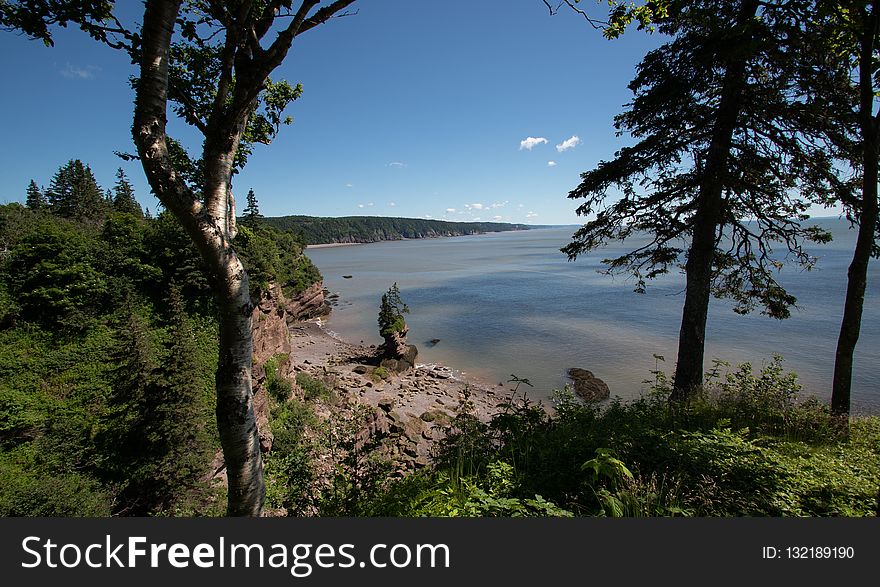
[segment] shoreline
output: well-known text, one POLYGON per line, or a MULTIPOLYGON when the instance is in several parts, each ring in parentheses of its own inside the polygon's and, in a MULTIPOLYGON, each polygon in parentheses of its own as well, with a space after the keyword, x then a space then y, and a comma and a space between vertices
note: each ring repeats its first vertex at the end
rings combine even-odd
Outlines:
POLYGON ((363 245, 368 243, 323 243, 321 244, 312 244, 306 245, 306 249, 331 248, 339 247, 352 246, 363 245))
POLYGON ((514 392, 513 387, 506 384, 493 384, 486 380, 467 374, 447 365, 435 363, 416 363, 415 367, 399 374, 393 374, 387 381, 373 382, 364 373, 354 373, 354 367, 375 368, 377 346, 353 343, 326 329, 321 318, 290 323, 288 329, 291 339, 291 360, 295 371, 323 374, 336 374, 342 381, 360 389, 348 390, 368 399, 374 399, 382 393, 403 392, 409 400, 425 394, 425 387, 436 389, 445 395, 456 398, 467 388, 480 416, 488 416, 499 410, 499 403, 508 403, 514 392))
POLYGON ((445 437, 454 417, 463 409, 485 423, 506 407, 514 398, 513 388, 507 384, 491 385, 474 377, 464 376, 449 366, 417 363, 414 368, 382 378, 373 373, 378 364, 376 346, 353 344, 327 331, 318 319, 289 323, 288 329, 291 346, 290 359, 293 373, 305 373, 322 381, 338 393, 350 406, 363 405, 371 408, 372 413, 366 425, 369 433, 388 438, 385 450, 399 470, 424 467, 433 461, 435 443, 445 437))

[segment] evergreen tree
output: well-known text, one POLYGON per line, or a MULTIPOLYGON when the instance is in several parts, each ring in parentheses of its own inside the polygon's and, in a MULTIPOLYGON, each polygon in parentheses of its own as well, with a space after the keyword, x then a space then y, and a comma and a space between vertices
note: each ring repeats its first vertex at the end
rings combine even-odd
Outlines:
POLYGON ((241 223, 253 229, 258 224, 259 219, 263 218, 259 211, 257 199, 252 188, 247 192, 247 205, 243 212, 241 223))
POLYGON ((46 197, 36 184, 34 180, 31 180, 27 188, 26 206, 32 210, 39 210, 44 209, 47 205, 46 197))
POLYGON ((54 175, 46 194, 50 208, 55 214, 64 217, 82 220, 101 220, 106 210, 106 205, 101 188, 98 185, 90 168, 79 160, 71 160, 54 175))
POLYGON ((126 305, 124 325, 118 330, 120 339, 115 356, 118 362, 111 404, 111 423, 103 439, 111 477, 122 486, 117 514, 144 515, 166 512, 181 502, 196 485, 210 459, 210 445, 205 425, 209 418, 203 390, 198 387, 194 374, 200 370, 194 334, 185 313, 180 288, 172 284, 169 296, 168 344, 161 366, 157 366, 156 356, 146 324, 129 301, 126 305))
POLYGON ((199 378, 193 376, 205 367, 199 363, 194 331, 186 313, 181 288, 173 282, 170 287, 168 302, 169 318, 168 333, 169 345, 166 359, 159 370, 161 381, 161 397, 158 406, 158 436, 161 440, 161 453, 157 459, 154 476, 163 484, 163 509, 184 498, 186 492, 193 489, 208 467, 211 456, 211 447, 206 426, 212 412, 206 404, 207 395, 198 385, 199 378))
POLYGON ((122 168, 119 168, 116 173, 117 181, 114 187, 112 199, 112 205, 114 210, 118 212, 127 213, 142 217, 144 216, 143 211, 139 204, 135 199, 133 187, 127 178, 122 168))
POLYGON ((119 501, 115 513, 125 515, 146 515, 153 510, 159 488, 153 477, 154 447, 156 440, 154 428, 155 401, 158 395, 155 353, 144 321, 136 312, 130 298, 126 303, 124 320, 117 331, 119 339, 113 358, 116 363, 113 392, 109 401, 110 409, 109 424, 99 441, 106 456, 106 470, 111 480, 120 485, 119 501))
POLYGON ((880 172, 880 115, 877 111, 880 91, 880 2, 859 0, 829 1, 820 1, 808 32, 813 42, 813 54, 809 55, 815 73, 807 84, 813 104, 819 106, 820 120, 834 122, 824 124, 822 129, 837 152, 842 167, 851 171, 850 181, 843 183, 835 197, 857 229, 856 243, 847 276, 847 287, 835 358, 831 400, 833 412, 839 415, 849 414, 851 405, 851 389, 855 349, 860 334, 870 259, 880 257, 880 201, 878 197, 878 176, 880 172))
POLYGON ((399 288, 396 281, 381 298, 378 320, 381 336, 387 337, 395 333, 404 332, 407 330, 405 320, 403 315, 409 313, 409 307, 401 300, 399 288))
POLYGON ((581 215, 597 215, 574 235, 574 241, 562 249, 572 258, 610 242, 646 233, 649 242, 608 262, 609 271, 630 271, 637 280, 637 291, 644 291, 646 280, 663 274, 685 261, 686 286, 672 399, 684 399, 702 384, 705 335, 710 295, 733 298, 736 312, 745 313, 759 306, 771 317, 785 318, 796 299, 775 280, 782 261, 774 255, 774 247, 782 248, 785 256, 808 268, 816 261, 801 248, 804 240, 827 241, 831 235, 800 224, 809 205, 805 195, 818 199, 828 196, 831 173, 828 156, 804 128, 797 127, 803 104, 792 92, 793 58, 800 53, 801 23, 790 5, 805 6, 809 3, 710 0, 670 2, 669 14, 657 21, 658 30, 675 38, 644 58, 630 87, 636 95, 628 110, 614 119, 617 128, 639 140, 581 177, 583 181, 568 197, 588 199, 577 211, 581 215), (604 202, 613 187, 623 196, 611 204, 604 202))

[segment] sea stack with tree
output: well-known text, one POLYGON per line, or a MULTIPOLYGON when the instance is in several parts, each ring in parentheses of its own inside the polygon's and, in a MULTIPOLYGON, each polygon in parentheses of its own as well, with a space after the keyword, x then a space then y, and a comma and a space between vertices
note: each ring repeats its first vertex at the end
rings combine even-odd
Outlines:
POLYGON ((403 372, 413 367, 418 353, 417 346, 408 344, 406 340, 408 328, 403 315, 409 313, 409 307, 401 300, 399 287, 396 282, 382 295, 378 319, 380 333, 384 340, 380 348, 380 354, 381 366, 392 372, 403 372))

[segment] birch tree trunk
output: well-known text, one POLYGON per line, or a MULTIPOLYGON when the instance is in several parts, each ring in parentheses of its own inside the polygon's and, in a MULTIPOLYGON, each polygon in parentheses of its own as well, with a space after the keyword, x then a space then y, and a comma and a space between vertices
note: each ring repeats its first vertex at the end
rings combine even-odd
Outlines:
MULTIPOLYGON (((141 75, 138 83, 133 131, 134 139, 150 185, 159 199, 178 219, 195 244, 207 265, 219 313, 219 362, 216 374, 217 404, 217 421, 228 477, 228 514, 257 516, 261 512, 264 496, 261 455, 252 398, 252 361, 251 304, 247 274, 230 243, 235 234, 234 209, 230 188, 232 163, 247 118, 243 118, 224 136, 206 136, 206 145, 214 145, 214 150, 206 152, 205 205, 200 201, 176 172, 168 156, 166 128, 169 52, 176 18, 180 8, 180 0, 150 0, 146 5, 142 33, 141 75)), ((224 127, 220 126, 212 132, 219 134, 224 127)))

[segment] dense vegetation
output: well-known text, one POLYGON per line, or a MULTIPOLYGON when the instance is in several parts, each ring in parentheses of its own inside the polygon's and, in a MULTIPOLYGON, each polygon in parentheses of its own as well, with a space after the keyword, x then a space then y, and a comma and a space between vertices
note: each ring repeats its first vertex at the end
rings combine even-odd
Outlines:
POLYGON ((705 390, 686 404, 670 404, 671 381, 659 372, 645 397, 630 403, 586 404, 566 390, 558 394, 552 416, 545 408, 514 397, 487 423, 475 417, 470 400, 463 398, 446 437, 435 446, 434 464, 407 476, 394 475, 392 465, 356 442, 370 411, 350 404, 332 384, 302 373, 296 378, 305 396, 274 395, 272 425, 278 444, 267 456, 267 504, 272 511, 289 515, 400 516, 873 516, 877 512, 880 481, 880 417, 844 420, 831 414, 829 407, 813 399, 801 400, 796 375, 783 372, 777 357, 757 373, 748 363, 733 369, 720 364, 707 376, 705 390))
MULTIPOLYGON (((845 420, 815 400, 798 401, 798 381, 773 361, 758 374, 747 365, 720 377, 721 366, 709 376, 703 393, 685 405, 670 405, 671 381, 658 372, 650 394, 641 400, 598 407, 560 393, 554 415, 526 402, 513 401, 487 424, 474 416, 467 400, 462 401, 447 438, 436 446, 435 464, 408 476, 392 475, 392 465, 364 444, 362 432, 371 412, 326 381, 301 373, 295 379, 301 394, 291 394, 292 383, 279 375, 280 355, 264 364, 275 446, 265 457, 268 511, 292 515, 510 516, 627 515, 817 515, 864 516, 875 512, 880 471, 880 419, 845 420)), ((165 212, 152 219, 134 211, 117 212, 106 195, 84 216, 73 205, 56 206, 37 189, 28 208, 17 203, 0 207, 0 236, 3 248, 0 281, 0 515, 220 515, 223 511, 223 487, 211 486, 209 464, 219 445, 213 413, 217 323, 199 258, 176 221, 165 212)), ((296 276, 314 272, 302 266, 300 240, 262 224, 255 204, 242 223, 240 249, 250 266, 256 296, 266 283, 283 283, 297 291, 306 284, 296 276)), ((78 187, 70 188, 70 198, 83 199, 78 187)), ((79 182, 92 193, 92 180, 79 182)))
MULTIPOLYGON (((154 218, 144 216, 122 171, 115 188, 105 195, 86 164, 73 160, 59 170, 44 194, 33 181, 28 189, 27 207, 13 203, 0 208, 0 515, 128 515, 223 512, 214 491, 206 482, 218 443, 214 413, 214 374, 217 358, 217 320, 201 259, 176 220, 165 211, 154 218)), ((236 246, 250 268, 253 295, 274 282, 294 292, 303 290, 321 277, 302 252, 303 244, 293 235, 257 223, 242 227, 236 246)))
POLYGON ((269 217, 264 220, 270 226, 299 234, 306 244, 345 243, 365 243, 381 241, 467 235, 529 229, 529 225, 488 222, 452 222, 422 219, 361 216, 333 218, 295 216, 269 217))

